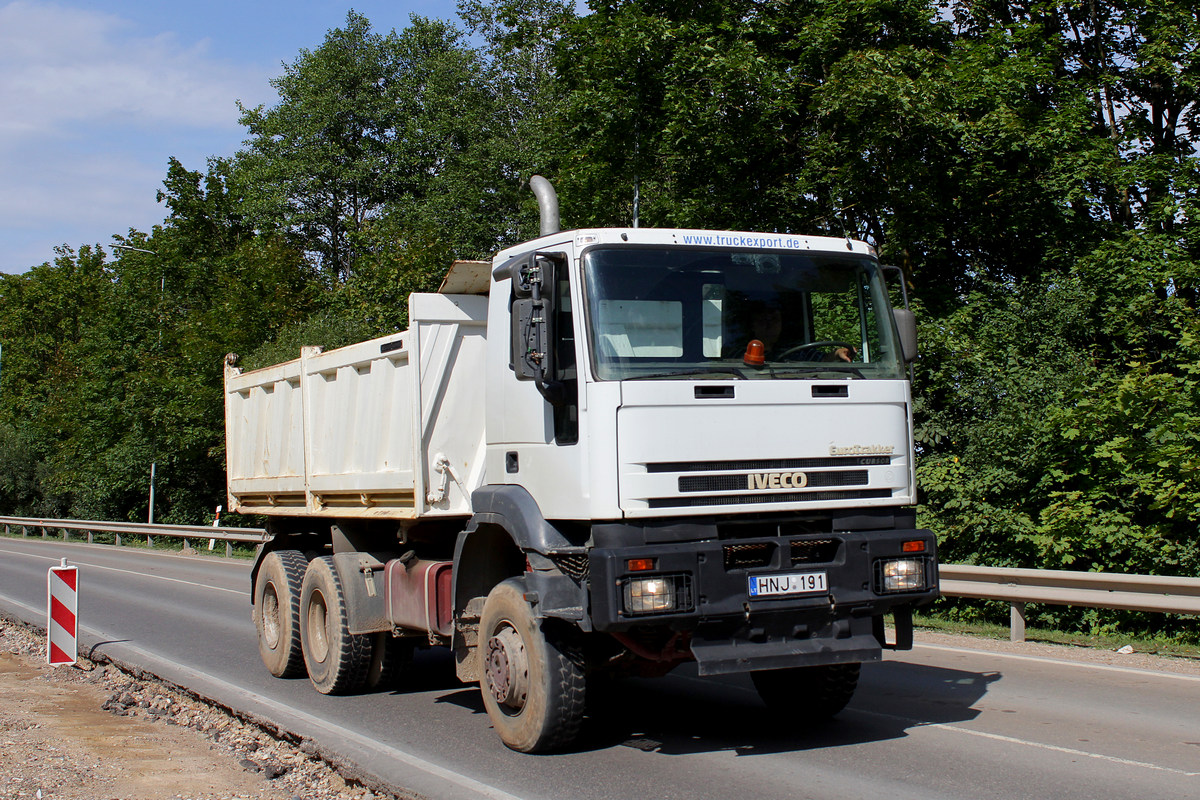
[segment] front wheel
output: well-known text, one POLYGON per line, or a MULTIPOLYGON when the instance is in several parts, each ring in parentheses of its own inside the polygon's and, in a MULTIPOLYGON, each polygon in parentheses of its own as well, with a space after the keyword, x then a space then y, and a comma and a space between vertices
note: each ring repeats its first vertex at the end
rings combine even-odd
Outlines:
POLYGON ((845 708, 856 690, 861 668, 860 663, 848 663, 758 671, 751 673, 751 678, 761 698, 772 711, 786 711, 793 720, 811 723, 823 721, 835 715, 845 708))
POLYGON ((544 752, 568 746, 578 736, 585 712, 586 678, 578 648, 572 646, 564 632, 555 632, 536 618, 524 597, 524 581, 510 578, 496 586, 488 595, 481 616, 479 634, 483 671, 481 688, 484 705, 497 732, 506 746, 521 752, 544 752))

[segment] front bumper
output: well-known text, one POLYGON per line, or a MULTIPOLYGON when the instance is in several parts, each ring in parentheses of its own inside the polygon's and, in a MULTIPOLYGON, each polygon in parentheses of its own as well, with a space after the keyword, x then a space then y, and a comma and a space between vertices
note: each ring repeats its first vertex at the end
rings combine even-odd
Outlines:
POLYGON ((872 530, 779 537, 745 538, 647 544, 632 541, 634 534, 598 544, 590 553, 591 621, 595 630, 619 633, 648 627, 688 632, 701 675, 775 668, 878 660, 883 649, 881 618, 895 612, 899 630, 912 608, 932 602, 938 595, 936 543, 932 533, 922 530, 872 530), (923 575, 918 587, 887 589, 882 565, 897 559, 919 562, 923 575), (774 578, 781 581, 788 576, 814 576, 801 593, 751 597, 751 578, 774 578), (673 587, 673 597, 661 603, 631 602, 630 581, 659 579, 673 587), (814 590, 818 574, 825 576, 823 585, 814 590))

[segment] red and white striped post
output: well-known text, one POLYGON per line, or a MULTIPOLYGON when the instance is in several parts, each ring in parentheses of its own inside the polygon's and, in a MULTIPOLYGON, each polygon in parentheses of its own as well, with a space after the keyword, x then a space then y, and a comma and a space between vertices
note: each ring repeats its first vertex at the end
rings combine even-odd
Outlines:
POLYGON ((77 627, 78 593, 77 567, 67 565, 67 560, 63 558, 60 566, 50 568, 48 576, 48 644, 47 659, 49 664, 54 665, 75 664, 77 659, 77 627))

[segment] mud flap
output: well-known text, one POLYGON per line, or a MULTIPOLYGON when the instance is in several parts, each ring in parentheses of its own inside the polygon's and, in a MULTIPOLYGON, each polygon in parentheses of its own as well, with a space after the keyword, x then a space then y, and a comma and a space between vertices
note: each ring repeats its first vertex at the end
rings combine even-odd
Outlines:
POLYGON ((912 608, 905 606, 895 608, 892 612, 895 638, 894 642, 887 642, 884 624, 885 618, 882 614, 872 619, 875 637, 882 648, 892 650, 911 650, 913 646, 913 633, 912 608))

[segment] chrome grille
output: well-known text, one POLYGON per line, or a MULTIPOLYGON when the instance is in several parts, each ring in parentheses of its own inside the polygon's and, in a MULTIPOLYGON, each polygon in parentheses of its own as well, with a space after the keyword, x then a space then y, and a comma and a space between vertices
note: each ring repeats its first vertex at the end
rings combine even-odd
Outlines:
POLYGON ((893 494, 891 489, 867 489, 861 490, 763 493, 703 496, 650 498, 647 502, 650 508, 674 508, 782 503, 889 498, 893 494))
POLYGON ((769 566, 772 561, 775 548, 774 543, 764 542, 757 543, 729 544, 723 547, 724 566, 726 570, 735 569, 743 569, 769 566))
POLYGON ((561 572, 578 582, 583 582, 588 579, 590 571, 589 558, 587 554, 556 553, 551 555, 551 559, 561 572))
POLYGON ((811 458, 738 460, 647 463, 646 468, 649 473, 690 472, 729 472, 742 470, 767 471, 847 467, 887 466, 891 463, 891 456, 879 455, 874 456, 825 457, 811 458))
POLYGON ((836 559, 840 542, 834 539, 814 539, 810 540, 791 540, 790 545, 790 564, 795 565, 832 562, 836 559))

